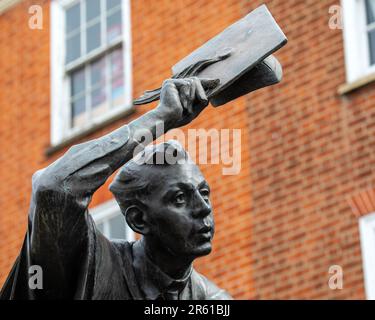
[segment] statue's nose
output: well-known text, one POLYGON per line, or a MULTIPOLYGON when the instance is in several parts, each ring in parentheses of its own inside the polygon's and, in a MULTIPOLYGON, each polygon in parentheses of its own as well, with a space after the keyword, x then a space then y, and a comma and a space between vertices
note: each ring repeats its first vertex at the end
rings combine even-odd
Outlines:
POLYGON ((194 217, 204 217, 210 214, 211 212, 211 207, 209 203, 203 198, 199 192, 196 192, 194 197, 194 201, 195 200, 193 204, 194 206, 194 211, 193 209, 194 215, 194 217))

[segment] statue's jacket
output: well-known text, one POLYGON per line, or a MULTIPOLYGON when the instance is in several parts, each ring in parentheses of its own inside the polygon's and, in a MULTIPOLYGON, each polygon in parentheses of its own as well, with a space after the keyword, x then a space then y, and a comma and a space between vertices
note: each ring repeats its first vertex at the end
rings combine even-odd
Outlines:
MULTIPOLYGON (((28 220, 28 229, 19 255, 0 293, 0 299, 134 299, 147 299, 137 280, 133 266, 132 243, 125 241, 109 241, 97 228, 88 211, 88 207, 93 194, 115 170, 133 157, 133 150, 138 144, 128 125, 123 127, 101 138, 71 147, 65 155, 44 169, 37 171, 32 177, 32 192, 28 220), (29 284, 32 275, 29 271, 31 266, 40 266, 42 271, 42 289, 35 288, 29 284)), ((226 299, 231 297, 224 291, 218 288, 211 282, 197 272, 193 270, 185 288, 180 294, 180 299, 226 299)))

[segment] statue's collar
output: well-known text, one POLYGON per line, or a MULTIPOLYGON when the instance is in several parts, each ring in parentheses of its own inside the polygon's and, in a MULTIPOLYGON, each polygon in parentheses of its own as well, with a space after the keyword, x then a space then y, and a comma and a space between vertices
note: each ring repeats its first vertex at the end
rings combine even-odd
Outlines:
POLYGON ((139 287, 140 287, 147 300, 154 300, 170 292, 176 292, 181 293, 186 286, 191 276, 193 270, 192 265, 186 273, 184 277, 180 279, 176 279, 172 278, 161 270, 158 266, 151 261, 147 255, 142 244, 138 241, 132 245, 133 253, 133 266, 139 287))

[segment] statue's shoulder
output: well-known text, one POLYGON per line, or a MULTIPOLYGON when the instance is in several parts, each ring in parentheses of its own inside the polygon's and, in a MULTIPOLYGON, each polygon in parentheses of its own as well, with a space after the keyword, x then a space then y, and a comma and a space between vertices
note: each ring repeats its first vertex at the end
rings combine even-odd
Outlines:
POLYGON ((231 300, 233 299, 228 292, 222 289, 217 286, 211 281, 201 274, 194 270, 193 271, 191 277, 193 289, 195 293, 197 300, 231 300))

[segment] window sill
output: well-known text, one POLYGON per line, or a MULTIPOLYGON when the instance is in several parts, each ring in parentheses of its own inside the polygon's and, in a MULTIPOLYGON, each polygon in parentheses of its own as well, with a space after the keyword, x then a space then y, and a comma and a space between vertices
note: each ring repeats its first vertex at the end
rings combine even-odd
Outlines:
POLYGON ((135 112, 135 107, 130 107, 120 112, 115 114, 99 123, 96 123, 91 126, 81 130, 73 135, 63 140, 59 143, 54 145, 49 146, 45 151, 45 156, 49 157, 68 146, 69 146, 81 139, 117 121, 118 120, 123 118, 135 112))
POLYGON ((0 1, 0 15, 4 12, 9 9, 13 6, 19 2, 21 1, 19 0, 3 0, 5 1, 0 1))
POLYGON ((338 90, 338 94, 341 95, 345 95, 350 93, 354 91, 371 83, 375 82, 375 72, 360 78, 358 80, 348 83, 341 85, 338 90))

